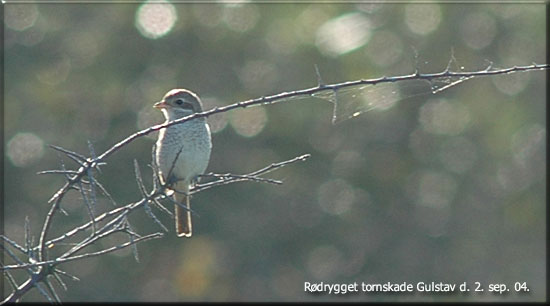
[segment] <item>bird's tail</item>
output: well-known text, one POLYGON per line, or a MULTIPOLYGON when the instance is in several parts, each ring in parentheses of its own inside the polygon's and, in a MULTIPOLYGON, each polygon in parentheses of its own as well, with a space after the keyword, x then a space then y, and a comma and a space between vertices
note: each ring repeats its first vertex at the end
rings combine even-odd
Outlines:
POLYGON ((192 228, 190 200, 190 196, 188 195, 189 189, 189 184, 183 181, 179 181, 174 185, 175 191, 173 196, 175 201, 184 205, 188 208, 186 209, 175 203, 175 220, 176 232, 178 237, 184 237, 188 238, 192 236, 192 228))

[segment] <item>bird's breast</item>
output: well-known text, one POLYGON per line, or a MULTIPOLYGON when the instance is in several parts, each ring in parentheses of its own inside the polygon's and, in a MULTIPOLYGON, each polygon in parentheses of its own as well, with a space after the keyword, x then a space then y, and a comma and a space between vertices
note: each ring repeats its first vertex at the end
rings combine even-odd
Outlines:
POLYGON ((197 119, 182 124, 171 126, 160 131, 157 143, 157 150, 156 159, 162 175, 166 182, 169 174, 178 180, 184 180, 189 182, 198 175, 204 173, 207 167, 210 158, 211 146, 211 137, 209 128, 205 120, 197 119))

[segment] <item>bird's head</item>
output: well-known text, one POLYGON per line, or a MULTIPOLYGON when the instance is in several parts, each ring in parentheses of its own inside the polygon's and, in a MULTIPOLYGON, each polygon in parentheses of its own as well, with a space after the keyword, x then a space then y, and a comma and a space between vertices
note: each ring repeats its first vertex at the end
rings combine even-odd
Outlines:
POLYGON ((174 89, 165 94, 162 100, 154 104, 154 107, 161 109, 167 119, 172 120, 190 115, 194 113, 202 112, 202 104, 199 97, 194 93, 188 90, 184 89, 174 89))

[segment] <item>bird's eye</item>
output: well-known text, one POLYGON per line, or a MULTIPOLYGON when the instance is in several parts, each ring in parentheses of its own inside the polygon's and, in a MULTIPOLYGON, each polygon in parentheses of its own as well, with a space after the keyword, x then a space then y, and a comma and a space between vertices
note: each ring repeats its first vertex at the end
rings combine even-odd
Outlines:
POLYGON ((183 109, 185 109, 193 111, 193 107, 192 103, 185 101, 182 99, 178 99, 173 102, 180 108, 183 109))

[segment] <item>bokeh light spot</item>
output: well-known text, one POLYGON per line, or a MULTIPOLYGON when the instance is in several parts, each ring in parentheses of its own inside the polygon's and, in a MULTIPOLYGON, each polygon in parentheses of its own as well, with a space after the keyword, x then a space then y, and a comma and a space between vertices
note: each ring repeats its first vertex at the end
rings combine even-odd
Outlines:
MULTIPOLYGON (((161 113, 156 109, 155 109, 149 105, 146 105, 138 112, 137 121, 136 120, 137 128, 140 130, 153 126, 153 125, 161 123, 165 121, 161 113)), ((145 136, 145 137, 156 140, 158 137, 158 132, 154 132, 145 136)))
POLYGON ((431 100, 422 106, 420 111, 419 120, 424 130, 433 134, 450 135, 456 135, 461 133, 470 123, 470 113, 466 107, 462 104, 449 102, 443 98, 438 100, 431 100))
POLYGON ((512 96, 516 95, 522 92, 526 88, 529 83, 531 77, 530 74, 522 73, 514 73, 516 74, 504 75, 498 75, 492 78, 491 79, 496 88, 501 92, 507 95, 512 96))
POLYGON ((265 36, 265 41, 271 50, 277 53, 288 55, 292 54, 297 48, 299 43, 295 34, 293 33, 294 29, 294 24, 292 20, 286 19, 280 19, 275 21, 274 21, 273 25, 267 29, 267 32, 265 36))
POLYGON ((43 147, 44 145, 42 139, 32 133, 18 133, 8 142, 7 147, 7 156, 14 165, 18 167, 24 167, 28 166, 37 161, 43 156, 43 147))
POLYGON ((6 26, 14 30, 19 31, 23 31, 33 26, 38 18, 39 14, 38 10, 35 4, 13 4, 5 6, 4 18, 4 22, 6 26))
POLYGON ((177 19, 177 14, 174 6, 166 1, 149 1, 139 7, 136 16, 135 25, 144 37, 152 39, 156 39, 165 35, 171 31, 177 19))
POLYGON ((537 159, 537 155, 542 156, 544 155, 545 147, 546 132, 545 127, 537 123, 525 126, 519 129, 512 137, 510 146, 515 160, 522 165, 526 165, 530 163, 536 163, 537 159))
POLYGON ((462 174, 471 169, 478 158, 478 149, 474 143, 465 137, 453 137, 442 144, 439 154, 439 158, 447 170, 462 174))
POLYGON ((231 114, 230 123, 236 132, 240 135, 246 137, 251 137, 255 136, 261 132, 264 128, 267 122, 267 114, 264 108, 260 106, 248 108, 242 110, 238 110, 231 114))
POLYGON ((351 13, 330 20, 325 23, 318 29, 316 37, 316 45, 321 52, 326 55, 335 57, 339 55, 347 53, 360 47, 367 43, 371 34, 371 24, 369 19, 360 13, 351 13))
POLYGON ((240 80, 248 91, 260 94, 269 90, 274 87, 276 81, 278 80, 279 76, 277 69, 273 64, 267 61, 259 60, 250 60, 252 61, 247 61, 243 68, 241 68, 238 74, 240 80))
POLYGON ((460 32, 462 40, 466 43, 467 46, 473 49, 482 49, 490 45, 493 41, 497 32, 497 28, 495 18, 487 14, 476 12, 466 16, 460 25, 460 32))
POLYGON ((201 3, 192 7, 192 13, 196 21, 202 25, 208 27, 212 28, 218 26, 222 20, 222 14, 223 12, 221 6, 213 4, 209 4, 201 3))
MULTIPOLYGON (((211 133, 216 133, 224 130, 228 123, 227 113, 223 112, 224 113, 218 113, 207 117, 207 121, 210 127, 211 133)), ((203 106, 203 110, 209 110, 213 108, 223 106, 223 104, 218 100, 214 98, 202 98, 203 106)))
POLYGON ((437 29, 441 21, 441 15, 440 6, 436 4, 410 4, 406 6, 405 13, 405 22, 407 26, 413 33, 421 35, 426 35, 432 32, 437 29))
POLYGON ((446 209, 454 199, 458 187, 455 179, 444 172, 425 170, 417 173, 411 176, 407 184, 411 194, 417 204, 421 206, 439 209, 446 209))
POLYGON ((45 84, 53 86, 58 85, 66 81, 68 76, 71 71, 72 65, 71 60, 68 56, 64 55, 60 58, 52 61, 46 66, 36 71, 36 76, 39 81, 45 84))
POLYGON ((33 47, 40 43, 44 38, 45 34, 44 28, 40 27, 33 26, 25 31, 21 33, 20 33, 18 42, 22 45, 26 46, 27 47, 33 47))
POLYGON ((324 246, 320 246, 312 250, 309 255, 306 264, 309 273, 316 279, 326 280, 327 281, 332 279, 341 273, 341 268, 343 261, 343 256, 342 252, 335 247, 331 245, 326 245, 324 246))
POLYGON ((246 32, 254 28, 258 21, 260 16, 259 12, 255 5, 248 4, 246 5, 231 3, 232 4, 227 4, 223 11, 222 19, 227 27, 231 30, 238 32, 246 32))
POLYGON ((318 198, 319 204, 323 211, 333 215, 339 215, 349 211, 355 199, 355 194, 353 188, 347 183, 341 179, 336 179, 327 182, 320 186, 318 193, 318 198))
POLYGON ((403 44, 401 38, 392 32, 388 31, 377 31, 370 40, 365 53, 372 63, 380 67, 386 67, 392 65, 396 63, 401 59, 403 52, 403 44))
POLYGON ((175 285, 179 293, 186 296, 197 297, 204 295, 209 289, 216 274, 217 269, 216 265, 219 260, 217 256, 220 252, 215 242, 206 237, 200 237, 188 242, 190 243, 184 250, 182 255, 180 252, 181 263, 176 268, 174 272, 175 285))
POLYGON ((64 48, 70 57, 72 65, 76 68, 84 68, 94 63, 97 57, 102 51, 104 46, 101 42, 102 38, 102 34, 98 32, 86 30, 88 31, 76 31, 66 35, 66 38, 64 42, 64 48))

